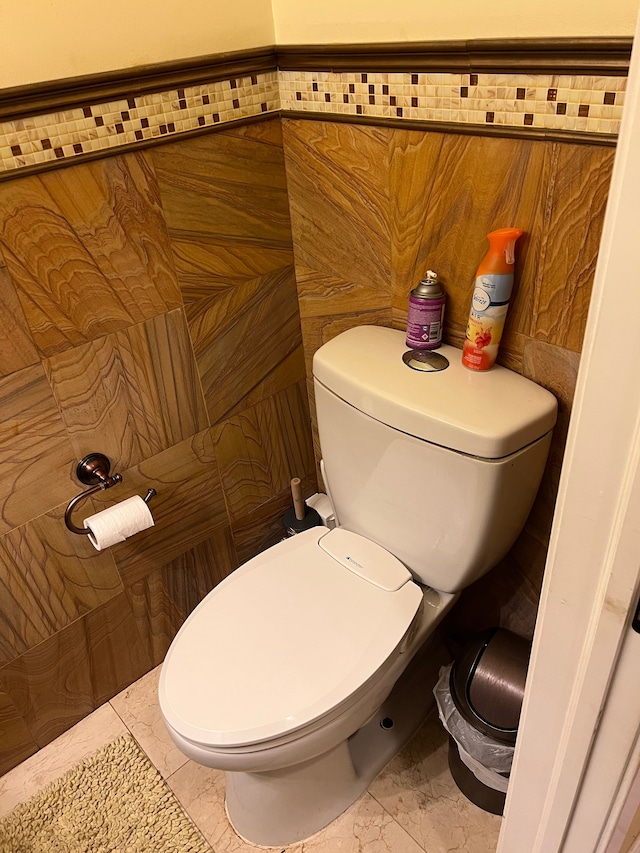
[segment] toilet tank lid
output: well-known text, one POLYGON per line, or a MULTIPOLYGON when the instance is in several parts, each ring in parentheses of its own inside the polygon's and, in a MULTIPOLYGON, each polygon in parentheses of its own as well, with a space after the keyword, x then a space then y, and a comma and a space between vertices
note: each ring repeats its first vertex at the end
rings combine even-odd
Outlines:
POLYGON ((374 419, 421 439, 464 453, 488 459, 502 458, 523 448, 552 429, 556 421, 557 401, 551 393, 522 375, 498 365, 486 372, 470 371, 461 364, 461 350, 444 344, 436 351, 448 358, 449 366, 440 372, 426 372, 410 369, 401 358, 407 350, 404 332, 380 326, 359 326, 344 332, 321 347, 314 355, 313 366, 314 378, 343 400, 374 419))

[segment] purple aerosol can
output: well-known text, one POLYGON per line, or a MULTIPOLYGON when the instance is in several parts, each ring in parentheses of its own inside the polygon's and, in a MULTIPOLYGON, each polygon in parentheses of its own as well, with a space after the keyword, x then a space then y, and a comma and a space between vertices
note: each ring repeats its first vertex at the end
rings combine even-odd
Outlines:
POLYGON ((429 350, 438 348, 442 342, 442 329, 446 296, 436 272, 428 269, 424 278, 410 293, 409 300, 406 343, 410 348, 420 350, 429 350))

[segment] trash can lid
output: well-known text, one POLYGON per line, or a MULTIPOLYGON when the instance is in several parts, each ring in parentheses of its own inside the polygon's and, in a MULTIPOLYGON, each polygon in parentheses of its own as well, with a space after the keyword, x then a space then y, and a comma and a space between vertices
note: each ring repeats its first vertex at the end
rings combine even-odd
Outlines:
POLYGON ((522 703, 530 650, 530 643, 512 632, 501 628, 492 628, 467 646, 453 664, 450 680, 451 694, 457 709, 468 722, 484 733, 504 743, 515 743, 522 703))

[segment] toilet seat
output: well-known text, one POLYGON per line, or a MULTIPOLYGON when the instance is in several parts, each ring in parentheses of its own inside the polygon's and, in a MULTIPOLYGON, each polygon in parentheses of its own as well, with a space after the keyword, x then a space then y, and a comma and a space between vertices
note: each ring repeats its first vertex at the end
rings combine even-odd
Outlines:
POLYGON ((166 657, 160 681, 160 704, 167 723, 182 737, 206 749, 230 749, 248 747, 270 741, 279 742, 329 716, 374 677, 401 644, 422 604, 423 594, 403 564, 379 546, 350 531, 317 527, 277 544, 238 569, 211 592, 191 614, 176 637, 166 657))

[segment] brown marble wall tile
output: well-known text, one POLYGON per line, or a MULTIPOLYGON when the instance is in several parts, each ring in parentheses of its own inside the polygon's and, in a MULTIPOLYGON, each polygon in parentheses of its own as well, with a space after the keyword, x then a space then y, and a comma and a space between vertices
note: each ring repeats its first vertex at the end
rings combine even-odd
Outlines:
POLYGON ((544 242, 536 285, 536 296, 533 308, 531 336, 579 353, 582 345, 615 152, 611 149, 590 146, 555 144, 553 148, 553 179, 543 226, 544 242))
POLYGON ((217 529, 228 525, 228 521, 212 435, 208 429, 123 472, 123 483, 92 498, 97 511, 137 493, 144 497, 148 488, 155 487, 157 494, 149 505, 156 525, 109 549, 125 584, 129 586, 157 568, 178 557, 200 542, 210 537, 217 529))
MULTIPOLYGON (((554 432, 563 447, 566 440, 580 362, 580 354, 565 348, 534 339, 528 339, 524 351, 523 374, 553 393, 558 401, 558 419, 554 432)), ((558 461, 562 461, 561 456, 558 461)))
POLYGON ((165 584, 162 567, 152 570, 141 579, 127 587, 126 592, 140 634, 144 637, 150 651, 153 667, 163 662, 170 644, 183 621, 182 612, 169 597, 165 584))
POLYGON ((87 612, 119 594, 122 585, 111 553, 97 553, 84 537, 72 534, 65 526, 63 518, 65 506, 61 506, 0 537, 0 665, 6 663, 49 637, 87 612))
MULTIPOLYGON (((283 124, 289 195, 296 262, 295 267, 303 337, 307 381, 311 383, 313 354, 320 345, 351 326, 367 323, 391 325, 392 273, 391 213, 395 202, 390 196, 388 130, 360 126, 285 120, 283 124)), ((316 461, 320 459, 312 387, 308 384, 316 461)), ((317 481, 322 483, 318 468, 317 481)))
POLYGON ((216 429, 216 450, 229 516, 233 523, 246 516, 252 511, 280 493, 290 484, 291 478, 297 476, 302 479, 312 474, 314 466, 305 383, 302 381, 227 420, 216 429))
POLYGON ((230 526, 218 529, 209 537, 162 567, 163 582, 169 598, 179 613, 181 623, 210 591, 239 565, 234 538, 230 526))
POLYGON ((184 315, 180 309, 54 356, 45 361, 45 367, 78 459, 98 448, 110 458, 114 471, 127 468, 157 454, 208 426, 208 421, 184 315))
POLYGON ((497 567, 463 591, 461 597, 443 623, 444 633, 459 640, 462 644, 473 634, 498 626, 506 628, 527 639, 532 639, 537 615, 539 593, 520 571, 509 554, 497 567))
POLYGON ((186 312, 210 420, 214 424, 299 381, 304 375, 303 356, 294 269, 289 267, 240 284, 220 295, 186 305, 186 312))
POLYGON ((5 773, 37 751, 39 747, 31 735, 26 724, 8 695, 0 690, 0 776, 5 773))
POLYGON ((307 379, 312 380, 312 362, 314 353, 324 344, 343 332, 351 328, 362 325, 374 325, 391 326, 392 314, 390 307, 374 310, 366 310, 363 306, 363 310, 357 312, 305 318, 302 323, 304 347, 307 360, 307 379))
MULTIPOLYGON (((0 738, 7 736, 8 729, 18 731, 20 718, 38 747, 43 746, 142 675, 158 662, 152 656, 153 640, 141 630, 132 602, 124 592, 0 669, 0 738)), ((2 759, 10 766, 20 760, 4 749, 2 759)), ((23 730, 22 736, 23 750, 29 749, 29 740, 23 730)))
POLYGON ((45 512, 52 507, 72 497, 76 488, 72 480, 72 471, 75 454, 42 367, 39 363, 0 379, 0 535, 45 512))
POLYGON ((530 318, 534 282, 540 249, 542 217, 544 210, 547 145, 542 143, 517 140, 444 135, 437 163, 437 171, 423 223, 422 235, 416 261, 418 270, 435 269, 443 280, 447 296, 445 319, 445 336, 452 343, 461 347, 465 332, 475 272, 488 247, 486 234, 495 229, 510 226, 522 228, 528 235, 517 242, 517 272, 518 288, 512 300, 509 319, 512 330, 528 332, 525 327, 530 318))
MULTIPOLYGON (((286 182, 281 145, 263 144, 261 137, 266 131, 255 126, 245 128, 243 133, 224 131, 174 143, 153 150, 152 155, 161 190, 166 218, 171 230, 177 225, 174 215, 178 209, 187 211, 191 191, 198 189, 198 179, 214 189, 219 201, 217 219, 225 232, 230 233, 231 222, 224 222, 223 212, 236 217, 238 222, 248 225, 250 218, 256 223, 263 221, 266 236, 275 228, 278 235, 286 234, 288 218, 287 211, 286 182), (184 196, 172 195, 178 203, 176 210, 165 204, 166 190, 181 187, 185 192, 184 196), (244 194, 256 200, 246 206, 241 205, 244 194), (268 211, 273 213, 271 223, 262 220, 268 211), (262 190, 267 206, 257 204, 262 190), (234 203, 233 196, 236 192, 238 196, 234 203), (279 191, 272 196, 269 191, 279 191)), ((244 233, 249 234, 254 230, 251 225, 244 233)), ((190 216, 197 216, 198 210, 193 210, 190 216)))
POLYGON ((285 120, 284 137, 292 227, 297 267, 319 273, 318 277, 298 281, 301 318, 387 308, 391 300, 389 220, 389 164, 388 130, 347 124, 285 120))
POLYGON ((81 618, 0 669, 0 689, 7 693, 20 715, 25 721, 32 736, 41 748, 92 711, 95 707, 92 690, 89 656, 84 620, 81 618))
POLYGON ((236 285, 292 264, 293 258, 292 250, 289 246, 268 248, 259 243, 252 245, 247 242, 243 244, 230 237, 226 243, 220 239, 215 242, 202 238, 175 236, 172 239, 172 249, 186 304, 215 295, 224 295, 236 285))
POLYGON ((402 312, 405 326, 409 293, 423 277, 431 261, 420 252, 424 231, 424 225, 431 200, 432 189, 438 174, 438 163, 444 138, 442 134, 398 129, 391 132, 389 138, 390 225, 391 259, 392 307, 402 312))
POLYGON ((14 280, 31 333, 41 355, 51 355, 178 307, 181 303, 154 175, 145 153, 138 153, 104 159, 3 184, 0 190, 0 241, 8 268, 14 280))
MULTIPOLYGON (((533 609, 534 613, 534 621, 540 597, 549 543, 549 535, 541 537, 533 532, 530 526, 525 527, 509 552, 508 559, 510 569, 518 578, 519 582, 529 593, 527 601, 531 600, 535 602, 533 609)), ((552 498, 555 503, 556 494, 554 491, 552 498)))
POLYGON ((238 283, 292 264, 292 247, 285 173, 279 130, 275 121, 235 131, 226 131, 154 149, 153 156, 183 296, 189 302, 223 292, 238 283))
POLYGON ((540 252, 541 229, 551 175, 551 148, 542 144, 522 143, 515 140, 488 140, 475 137, 440 136, 440 145, 429 135, 403 130, 391 139, 393 153, 391 164, 392 198, 398 198, 400 207, 396 214, 396 232, 392 234, 392 258, 395 271, 392 326, 403 330, 406 325, 409 292, 423 276, 428 268, 435 269, 443 279, 447 296, 445 315, 445 341, 459 347, 463 344, 475 272, 488 247, 485 235, 496 228, 514 224, 526 231, 517 244, 515 285, 499 356, 500 363, 522 373, 523 348, 528 338, 540 252), (403 222, 407 224, 409 239, 404 232, 403 222))
POLYGON ((94 610, 84 618, 90 666, 93 701, 94 707, 98 707, 135 681, 152 668, 154 664, 152 646, 148 638, 140 633, 130 600, 126 593, 123 592, 109 602, 94 610))
POLYGON ((169 562, 152 570, 149 574, 127 587, 126 592, 140 634, 153 659, 153 666, 161 663, 173 638, 189 613, 215 585, 238 566, 233 539, 228 526, 217 530, 208 538, 169 562))
MULTIPOLYGON (((284 515, 292 506, 291 490, 289 486, 267 501, 243 517, 234 522, 232 527, 235 545, 239 561, 243 563, 280 541, 286 536, 286 529, 283 522, 284 515)), ((317 481, 314 472, 302 480, 302 494, 305 499, 318 491, 317 481)))
POLYGON ((4 266, 0 255, 0 328, 3 332, 0 336, 0 377, 4 376, 39 362, 39 358, 32 339, 10 275, 4 266))
POLYGON ((243 125, 238 125, 230 128, 224 131, 224 136, 230 139, 236 138, 244 140, 248 139, 253 141, 275 146, 282 149, 283 143, 282 122, 276 119, 243 125))
POLYGON ((540 558, 534 556, 535 545, 546 553, 558 489, 581 354, 534 339, 529 339, 525 347, 523 371, 524 375, 551 391, 558 401, 558 418, 553 435, 548 461, 536 502, 525 527, 526 543, 519 543, 517 551, 525 557, 519 559, 519 564, 525 574, 530 576, 537 589, 541 586, 540 558))

